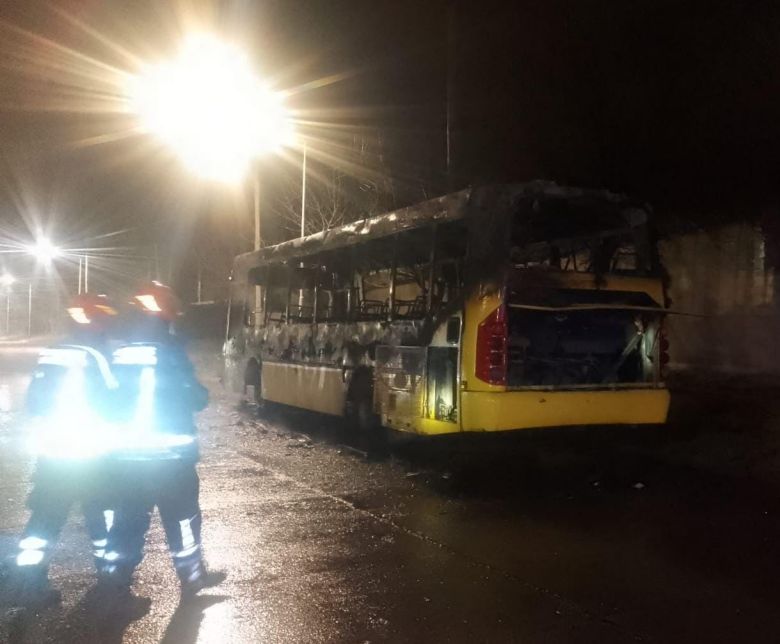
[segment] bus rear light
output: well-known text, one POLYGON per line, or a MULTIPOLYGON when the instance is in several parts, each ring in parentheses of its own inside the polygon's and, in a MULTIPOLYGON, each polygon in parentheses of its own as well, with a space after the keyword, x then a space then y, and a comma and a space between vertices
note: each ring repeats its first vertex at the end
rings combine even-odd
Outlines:
POLYGON ((481 380, 494 385, 506 385, 507 377, 507 340, 508 332, 505 307, 502 305, 497 308, 478 325, 477 339, 475 376, 481 380))

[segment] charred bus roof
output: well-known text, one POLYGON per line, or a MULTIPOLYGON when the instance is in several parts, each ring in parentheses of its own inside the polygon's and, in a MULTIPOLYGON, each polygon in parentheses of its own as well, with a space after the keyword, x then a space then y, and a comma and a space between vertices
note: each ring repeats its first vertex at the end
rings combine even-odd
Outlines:
POLYGON ((247 271, 255 267, 273 264, 306 257, 319 253, 340 249, 397 234, 401 232, 429 226, 438 223, 463 219, 471 190, 466 189, 391 212, 353 222, 301 238, 291 240, 240 255, 235 259, 235 267, 238 272, 247 271))
POLYGON ((649 208, 622 195, 607 191, 565 187, 544 180, 520 184, 509 184, 468 188, 407 207, 239 255, 234 261, 234 275, 245 275, 253 269, 347 248, 417 229, 428 228, 435 225, 461 221, 465 223, 463 233, 470 237, 472 259, 482 256, 495 259, 499 247, 544 244, 559 239, 571 239, 620 230, 626 231, 646 225, 649 208))

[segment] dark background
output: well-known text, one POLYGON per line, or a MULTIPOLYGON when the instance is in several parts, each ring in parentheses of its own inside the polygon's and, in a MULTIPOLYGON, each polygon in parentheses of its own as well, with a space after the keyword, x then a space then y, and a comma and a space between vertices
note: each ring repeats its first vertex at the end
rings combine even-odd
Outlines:
MULTIPOLYGON (((103 245, 101 234, 130 228, 117 242, 146 257, 147 264, 168 264, 167 273, 185 278, 193 274, 192 249, 211 259, 209 271, 225 276, 230 256, 251 246, 248 191, 207 184, 189 176, 170 154, 142 135, 128 134, 129 117, 114 113, 117 90, 96 71, 101 64, 132 72, 135 57, 152 59, 169 53, 189 23, 208 24, 247 47, 260 73, 291 93, 289 100, 311 145, 312 181, 331 165, 351 174, 389 177, 391 206, 400 206, 476 182, 542 179, 627 192, 654 205, 664 231, 671 232, 737 219, 761 221, 770 234, 776 227, 780 92, 780 9, 772 2, 665 0, 405 1, 277 0, 210 3, 96 2, 3 2, 0 11, 0 141, 0 208, 3 236, 22 238, 38 225, 72 244, 103 245), (447 170, 445 138, 448 74, 451 117, 451 167, 447 170), (355 146, 365 150, 355 164, 355 146)), ((280 173, 299 171, 299 154, 263 160, 264 204, 270 204, 280 173)), ((271 220, 263 222, 267 239, 279 239, 283 233, 271 220)))

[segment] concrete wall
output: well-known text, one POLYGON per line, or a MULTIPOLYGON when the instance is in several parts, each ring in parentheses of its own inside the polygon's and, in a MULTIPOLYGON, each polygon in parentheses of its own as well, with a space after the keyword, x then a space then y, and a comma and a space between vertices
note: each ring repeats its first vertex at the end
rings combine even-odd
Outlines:
POLYGON ((780 374, 780 311, 775 300, 774 271, 766 268, 764 235, 759 227, 749 224, 732 224, 708 231, 675 236, 662 242, 660 247, 662 258, 671 278, 670 296, 673 310, 702 316, 671 315, 668 322, 672 368, 741 373, 780 374))

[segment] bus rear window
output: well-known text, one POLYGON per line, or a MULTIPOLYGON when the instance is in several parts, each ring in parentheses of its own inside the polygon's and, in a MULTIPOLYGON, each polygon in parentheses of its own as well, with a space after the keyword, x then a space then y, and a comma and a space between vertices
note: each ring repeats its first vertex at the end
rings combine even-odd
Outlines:
POLYGON ((660 376, 656 358, 658 336, 662 312, 653 310, 660 306, 645 292, 560 288, 517 288, 508 288, 507 327, 507 384, 514 387, 545 386, 588 386, 653 382, 660 376))
POLYGON ((510 259, 516 267, 547 267, 565 271, 596 273, 652 274, 656 263, 648 235, 646 211, 638 208, 628 208, 600 200, 584 200, 542 197, 518 204, 512 225, 510 259))
POLYGON ((560 311, 544 311, 510 308, 508 314, 508 345, 507 384, 511 387, 550 386, 590 386, 652 382, 655 378, 654 359, 654 341, 659 319, 656 315, 639 314, 635 311, 607 309, 560 311))

